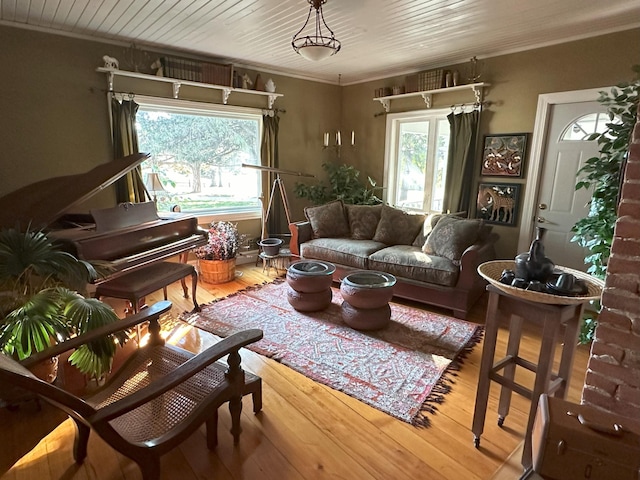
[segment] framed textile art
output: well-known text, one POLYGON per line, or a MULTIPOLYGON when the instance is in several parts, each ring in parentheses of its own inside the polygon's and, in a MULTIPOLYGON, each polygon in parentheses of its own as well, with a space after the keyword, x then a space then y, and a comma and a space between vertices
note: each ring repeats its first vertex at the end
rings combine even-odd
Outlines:
POLYGON ((513 226, 517 225, 518 202, 521 185, 516 184, 479 183, 476 210, 476 218, 484 219, 486 222, 500 225, 513 226))
POLYGON ((528 133, 515 133, 513 134, 485 135, 484 144, 481 172, 482 176, 497 176, 518 177, 522 176, 528 133))

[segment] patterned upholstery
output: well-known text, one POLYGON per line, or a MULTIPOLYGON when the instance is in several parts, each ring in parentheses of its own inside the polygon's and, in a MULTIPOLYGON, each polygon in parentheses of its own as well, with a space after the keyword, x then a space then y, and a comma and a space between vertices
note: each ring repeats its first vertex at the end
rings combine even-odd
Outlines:
POLYGON ((314 234, 314 238, 337 237, 348 237, 350 233, 349 225, 345 215, 343 202, 340 199, 323 205, 305 208, 305 214, 311 225, 314 234))
POLYGON ((445 286, 455 286, 459 275, 459 267, 447 258, 426 254, 418 247, 406 245, 399 245, 385 248, 374 253, 370 256, 368 261, 369 269, 380 270, 398 277, 445 286))
POLYGON ((411 245, 414 241, 420 229, 424 225, 425 216, 423 215, 408 213, 402 210, 383 205, 380 220, 377 226, 373 240, 388 245, 411 245))
POLYGON ((464 251, 476 241, 480 232, 483 222, 479 220, 462 219, 454 216, 447 216, 439 220, 428 237, 422 250, 427 254, 440 256, 448 259, 459 265, 460 260, 464 251))
POLYGON ((368 269, 368 257, 373 253, 385 247, 382 243, 371 240, 349 240, 330 238, 320 238, 308 241, 301 245, 301 257, 309 259, 319 259, 338 264, 360 269, 368 269))
POLYGON ((372 240, 375 234, 377 226, 379 222, 382 210, 382 205, 345 205, 348 220, 351 234, 351 238, 359 240, 372 240))

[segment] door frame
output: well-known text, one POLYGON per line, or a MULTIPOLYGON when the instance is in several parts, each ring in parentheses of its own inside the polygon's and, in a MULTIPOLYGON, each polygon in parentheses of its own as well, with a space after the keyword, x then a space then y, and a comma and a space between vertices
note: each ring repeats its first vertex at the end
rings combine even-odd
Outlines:
POLYGON ((602 91, 610 91, 611 86, 598 88, 551 93, 539 95, 531 147, 526 175, 527 181, 522 207, 522 222, 519 235, 517 252, 528 250, 533 237, 536 209, 536 202, 539 192, 544 159, 544 152, 548 141, 547 134, 548 128, 551 118, 551 112, 554 105, 563 104, 596 101, 602 91))

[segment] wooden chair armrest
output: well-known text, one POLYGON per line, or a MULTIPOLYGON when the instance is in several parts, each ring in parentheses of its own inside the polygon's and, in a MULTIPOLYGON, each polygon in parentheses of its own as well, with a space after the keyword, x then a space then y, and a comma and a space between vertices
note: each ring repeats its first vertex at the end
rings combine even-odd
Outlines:
POLYGON ((179 367, 159 380, 154 382, 130 395, 103 408, 92 418, 94 422, 108 421, 136 408, 172 389, 221 358, 231 353, 236 352, 242 347, 260 340, 263 336, 262 330, 256 329, 249 329, 232 335, 213 345, 202 352, 194 356, 179 367))
POLYGON ((128 329, 145 322, 158 319, 163 314, 170 310, 172 306, 171 301, 160 301, 134 315, 126 317, 120 321, 105 325, 78 336, 74 337, 35 354, 22 361, 21 364, 27 367, 41 361, 61 354, 67 351, 77 348, 82 345, 111 334, 128 329))

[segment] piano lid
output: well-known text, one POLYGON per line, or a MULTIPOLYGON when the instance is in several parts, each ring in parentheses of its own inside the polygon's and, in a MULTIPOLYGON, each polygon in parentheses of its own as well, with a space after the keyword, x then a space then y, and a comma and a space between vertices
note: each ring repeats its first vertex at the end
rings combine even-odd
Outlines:
POLYGON ((85 173, 49 178, 23 187, 0 198, 0 227, 13 227, 26 228, 30 222, 32 230, 43 228, 54 222, 72 207, 84 201, 110 185, 149 158, 149 154, 143 153, 136 153, 120 159, 104 163, 85 173))

